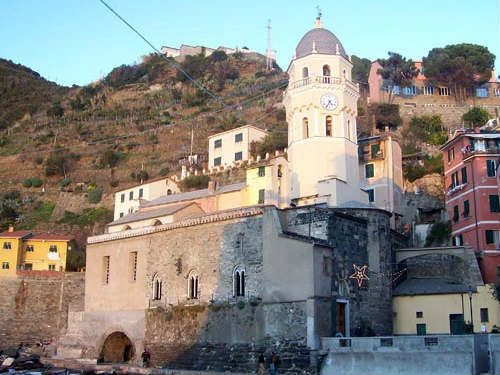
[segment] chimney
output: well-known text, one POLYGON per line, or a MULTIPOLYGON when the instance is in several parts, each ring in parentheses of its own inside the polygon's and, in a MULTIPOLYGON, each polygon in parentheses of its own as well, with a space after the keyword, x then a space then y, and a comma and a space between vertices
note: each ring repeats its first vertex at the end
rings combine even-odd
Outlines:
POLYGON ((8 231, 10 233, 14 232, 14 226, 11 224, 9 224, 8 231))
POLYGON ((217 182, 213 180, 210 180, 208 183, 208 192, 210 193, 214 193, 217 187, 217 182))

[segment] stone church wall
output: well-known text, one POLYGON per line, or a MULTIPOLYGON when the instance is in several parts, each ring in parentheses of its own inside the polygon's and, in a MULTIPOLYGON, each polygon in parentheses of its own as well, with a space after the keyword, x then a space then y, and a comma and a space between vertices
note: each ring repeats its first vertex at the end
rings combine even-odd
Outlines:
POLYGON ((83 310, 84 288, 84 273, 71 273, 22 271, 15 277, 0 278, 0 349, 10 347, 17 347, 21 342, 32 345, 40 340, 57 339, 60 335, 65 333, 67 326, 68 310, 83 310))

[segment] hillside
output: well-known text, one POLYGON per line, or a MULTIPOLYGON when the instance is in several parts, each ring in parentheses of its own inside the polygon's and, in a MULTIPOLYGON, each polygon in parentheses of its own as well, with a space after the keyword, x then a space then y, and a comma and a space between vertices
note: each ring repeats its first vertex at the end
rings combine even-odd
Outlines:
POLYGON ((2 228, 14 219, 19 227, 34 227, 52 230, 81 230, 87 234, 99 232, 109 216, 103 209, 112 209, 112 192, 137 183, 142 178, 152 178, 180 171, 179 159, 186 157, 190 151, 191 129, 194 133, 193 152, 205 157, 208 147, 206 139, 209 134, 251 123, 262 128, 273 129, 285 120, 281 102, 282 94, 287 82, 287 76, 278 67, 272 72, 265 72, 265 60, 262 55, 214 54, 210 57, 190 56, 180 63, 183 69, 217 96, 224 105, 198 90, 169 63, 156 56, 146 56, 141 64, 117 67, 101 81, 84 87, 64 88, 40 78, 38 74, 27 68, 9 63, 2 64, 5 79, 1 81, 0 92, 5 92, 9 99, 7 103, 2 100, 2 106, 13 110, 5 112, 5 127, 2 131, 0 146, 0 176, 4 182, 2 191, 15 190, 20 192, 19 202, 16 206, 16 215, 0 214, 2 228))

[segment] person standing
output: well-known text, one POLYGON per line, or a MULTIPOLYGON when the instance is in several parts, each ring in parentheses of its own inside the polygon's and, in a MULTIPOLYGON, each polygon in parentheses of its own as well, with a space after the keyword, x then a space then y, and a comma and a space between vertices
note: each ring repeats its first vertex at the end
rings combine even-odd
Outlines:
POLYGON ((260 375, 264 375, 265 373, 265 360, 264 355, 262 352, 259 356, 258 361, 258 374, 260 375))
POLYGON ((279 364, 279 358, 274 351, 271 353, 270 364, 270 373, 271 375, 275 375, 277 372, 277 371, 279 364))
POLYGON ((142 354, 143 367, 149 367, 150 358, 150 354, 146 347, 144 350, 142 354))

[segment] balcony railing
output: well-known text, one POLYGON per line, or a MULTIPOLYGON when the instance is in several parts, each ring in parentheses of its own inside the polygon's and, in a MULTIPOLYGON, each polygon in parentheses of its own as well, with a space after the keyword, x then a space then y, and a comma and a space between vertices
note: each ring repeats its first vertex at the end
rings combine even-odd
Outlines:
POLYGON ((494 147, 476 148, 476 149, 471 145, 467 145, 461 149, 463 156, 464 159, 476 154, 496 154, 500 153, 500 148, 498 147, 492 146, 494 147))
POLYGON ((364 153, 359 155, 359 158, 361 162, 365 162, 375 160, 380 160, 384 159, 384 154, 381 150, 374 154, 373 154, 369 152, 368 153, 364 153))
POLYGON ((342 80, 340 77, 326 76, 315 76, 313 77, 307 77, 291 83, 289 85, 289 89, 294 89, 312 84, 338 85, 345 81, 352 85, 356 85, 352 82, 347 80, 342 80))

